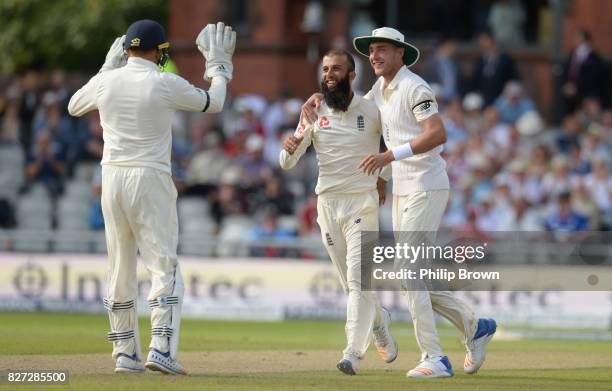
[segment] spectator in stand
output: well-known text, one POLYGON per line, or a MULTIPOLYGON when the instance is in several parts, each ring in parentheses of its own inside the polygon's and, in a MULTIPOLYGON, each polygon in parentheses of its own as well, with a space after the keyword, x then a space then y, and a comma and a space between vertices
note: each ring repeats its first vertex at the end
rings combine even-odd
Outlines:
POLYGON ((15 216, 15 211, 11 203, 6 199, 0 197, 0 229, 7 229, 16 228, 17 222, 15 216))
POLYGON ((459 77, 458 66, 455 59, 455 42, 449 38, 442 38, 436 44, 434 56, 426 63, 424 77, 430 84, 434 83, 441 86, 441 96, 446 102, 450 102, 458 97, 459 77))
POLYGON ((489 13, 488 24, 497 42, 502 45, 513 46, 518 45, 524 42, 523 29, 523 24, 526 18, 525 11, 520 1, 516 0, 497 0, 492 6, 489 13))
POLYGON ((302 206, 298 214, 298 225, 299 237, 314 235, 318 237, 319 233, 319 227, 317 221, 317 207, 316 196, 313 192, 307 199, 305 203, 302 206))
POLYGON ((241 169, 241 184, 243 188, 250 190, 255 190, 259 187, 262 186, 266 179, 272 175, 272 167, 263 158, 264 139, 261 135, 255 134, 251 134, 248 138, 246 144, 246 154, 237 157, 237 162, 241 169))
POLYGON ((282 183, 279 176, 271 176, 266 178, 264 183, 264 187, 256 192, 251 210, 260 210, 265 207, 272 206, 276 208, 279 215, 291 215, 294 211, 294 201, 292 193, 287 192, 282 183))
POLYGON ((104 220, 101 203, 101 180, 102 182, 101 170, 99 167, 94 173, 92 180, 92 201, 90 206, 88 220, 89 218, 89 225, 92 230, 99 230, 104 229, 104 220))
POLYGON ((525 232, 532 231, 540 231, 542 228, 541 220, 538 214, 533 207, 531 207, 527 201, 523 198, 514 199, 513 207, 513 211, 511 215, 511 219, 509 221, 509 225, 503 228, 504 231, 521 231, 525 232))
POLYGON ((580 142, 581 154, 581 159, 590 162, 593 157, 598 156, 611 156, 611 151, 608 140, 603 139, 607 135, 604 128, 598 124, 592 124, 581 138, 580 142))
POLYGON ((569 154, 573 147, 580 147, 580 139, 581 127, 575 115, 569 114, 563 119, 561 132, 556 137, 556 143, 560 153, 565 154, 569 154))
POLYGON ((29 153, 33 138, 32 131, 32 127, 35 114, 39 107, 40 100, 39 93, 39 74, 34 71, 29 71, 21 78, 20 83, 21 91, 20 93, 19 114, 21 125, 21 131, 20 138, 25 154, 29 153))
POLYGON ((587 217, 575 211, 571 205, 571 194, 568 192, 559 193, 557 200, 557 207, 555 211, 546 217, 544 226, 546 230, 552 232, 583 231, 589 229, 589 222, 587 217))
POLYGON ((597 53, 592 49, 590 34, 587 30, 578 29, 573 36, 574 49, 570 53, 564 65, 562 77, 563 86, 562 90, 564 101, 564 105, 563 109, 566 114, 572 113, 581 106, 584 99, 589 97, 600 101, 602 97, 602 88, 604 85, 604 70, 602 61, 597 53))
POLYGON ((82 142, 81 153, 81 160, 92 162, 101 162, 104 144, 103 135, 103 130, 100 119, 99 112, 97 111, 93 111, 87 115, 86 122, 86 134, 82 142))
POLYGON ((574 178, 571 174, 569 165, 569 161, 567 157, 560 155, 556 155, 552 161, 552 171, 547 173, 542 180, 542 190, 546 196, 553 200, 557 199, 559 195, 570 191, 572 187, 574 178))
POLYGON ((250 256, 267 257, 276 257, 283 256, 284 252, 283 250, 275 247, 258 247, 257 243, 263 240, 280 240, 294 237, 295 234, 283 228, 278 226, 278 214, 276 209, 272 206, 267 206, 263 211, 259 219, 260 221, 257 227, 253 229, 249 237, 251 241, 255 246, 251 249, 250 256))
POLYGON ((69 90, 67 86, 66 79, 66 73, 62 70, 57 69, 51 72, 50 79, 50 89, 57 97, 60 103, 60 107, 64 110, 62 111, 67 114, 67 108, 70 97, 72 94, 69 90))
POLYGON ((485 142, 490 152, 490 154, 498 164, 504 164, 511 160, 516 141, 516 131, 512 125, 502 122, 501 120, 499 111, 493 106, 489 106, 485 110, 484 114, 486 131, 485 136, 485 142))
POLYGON ((593 197, 585 185, 584 177, 577 177, 574 181, 573 187, 571 192, 572 198, 572 206, 575 211, 587 217, 590 223, 589 225, 591 229, 598 230, 602 222, 602 211, 600 211, 593 199, 593 197))
POLYGON ((517 81, 509 81, 504 88, 502 95, 495 101, 495 106, 500 113, 501 121, 508 124, 514 124, 525 113, 536 110, 535 105, 531 99, 525 95, 521 83, 517 81))
POLYGON ((66 167, 64 157, 58 145, 53 140, 50 132, 45 129, 41 129, 36 136, 35 143, 31 153, 28 157, 25 171, 28 184, 36 182, 42 182, 48 190, 52 198, 55 198, 63 192, 63 177, 66 171, 66 167))
POLYGON ((204 196, 208 196, 213 192, 217 191, 222 174, 232 165, 232 160, 224 154, 221 143, 221 136, 217 133, 210 133, 204 137, 204 148, 197 152, 190 161, 186 173, 186 183, 188 187, 187 193, 192 194, 196 194, 204 196))
POLYGON ((611 227, 612 219, 612 176, 610 175, 609 164, 609 158, 605 157, 607 155, 601 155, 593 158, 592 161, 592 173, 585 176, 583 182, 586 193, 590 195, 590 197, 596 206, 599 212, 603 217, 603 222, 609 230, 611 227))
POLYGON ((269 104, 262 117, 262 124, 266 138, 275 136, 277 129, 287 123, 288 123, 286 112, 286 105, 291 99, 291 93, 287 88, 283 88, 279 93, 277 99, 269 104))
POLYGON ((455 99, 448 104, 444 110, 439 112, 447 132, 447 141, 444 148, 446 150, 451 150, 461 143, 465 143, 467 141, 468 135, 467 131, 464 126, 464 117, 461 108, 461 104, 459 100, 455 99))
POLYGON ((278 157, 282 148, 283 135, 284 135, 286 131, 295 131, 295 127, 299 120, 302 105, 303 101, 299 99, 288 99, 283 106, 283 122, 278 125, 276 129, 266 129, 264 148, 264 159, 273 166, 278 168, 278 157))
POLYGON ((254 133, 264 136, 264 129, 260 117, 265 109, 266 105, 266 102, 264 98, 254 94, 239 97, 235 100, 234 109, 238 115, 235 126, 237 126, 241 129, 245 129, 250 133, 254 133))
POLYGON ((580 110, 576 112, 576 114, 581 126, 586 129, 592 125, 601 123, 602 109, 600 101, 598 99, 591 97, 585 97, 582 102, 580 110))
POLYGON ((229 215, 245 215, 247 212, 247 206, 246 193, 239 187, 240 175, 240 167, 230 167, 223 172, 221 177, 218 192, 214 193, 212 198, 211 213, 217 224, 220 225, 223 219, 229 215))
POLYGON ((481 54, 477 61, 474 74, 472 80, 472 90, 480 93, 483 97, 485 106, 491 105, 498 98, 507 82, 511 80, 515 80, 519 79, 514 62, 510 56, 499 49, 493 36, 490 31, 483 31, 478 36, 478 42, 481 52, 481 54))
POLYGON ((76 161, 78 152, 78 141, 73 128, 71 119, 64 113, 64 109, 60 105, 60 101, 58 96, 53 92, 46 92, 43 97, 42 102, 42 107, 34 118, 33 129, 33 133, 35 137, 41 129, 45 129, 51 133, 51 137, 59 146, 69 170, 76 161))
POLYGON ((21 125, 19 117, 19 111, 18 102, 9 98, 5 104, 0 117, 0 144, 12 144, 18 142, 21 130, 21 125))
POLYGON ((484 106, 484 100, 481 94, 475 92, 471 92, 466 94, 462 102, 462 106, 464 113, 463 120, 464 128, 470 133, 479 133, 485 128, 485 122, 482 110, 484 106))

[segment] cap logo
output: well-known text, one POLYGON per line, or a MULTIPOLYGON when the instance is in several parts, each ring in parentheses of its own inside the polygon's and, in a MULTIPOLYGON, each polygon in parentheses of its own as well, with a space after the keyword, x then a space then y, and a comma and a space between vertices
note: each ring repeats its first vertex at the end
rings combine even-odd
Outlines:
POLYGON ((130 41, 132 46, 136 47, 140 46, 141 39, 139 38, 135 38, 130 41))

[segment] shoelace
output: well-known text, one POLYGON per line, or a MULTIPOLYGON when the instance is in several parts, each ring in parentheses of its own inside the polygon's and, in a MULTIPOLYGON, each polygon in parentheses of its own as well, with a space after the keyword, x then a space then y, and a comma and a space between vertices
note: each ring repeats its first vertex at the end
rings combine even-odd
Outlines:
POLYGON ((384 327, 378 327, 373 329, 373 333, 377 343, 379 346, 383 347, 387 346, 389 342, 388 339, 388 333, 386 333, 384 327))

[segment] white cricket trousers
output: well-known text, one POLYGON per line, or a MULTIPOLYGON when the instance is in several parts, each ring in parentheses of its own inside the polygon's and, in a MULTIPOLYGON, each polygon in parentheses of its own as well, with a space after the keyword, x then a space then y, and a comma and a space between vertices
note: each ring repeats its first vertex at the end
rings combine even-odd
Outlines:
MULTIPOLYGON (((441 348, 434 317, 434 311, 449 320, 464 335, 464 343, 474 336, 477 326, 477 320, 473 311, 465 302, 454 297, 450 291, 428 291, 424 289, 410 290, 404 292, 407 299, 413 322, 416 339, 422 354, 421 359, 439 357, 444 355, 441 348)), ((408 195, 393 195, 393 228, 397 238, 398 233, 423 232, 431 233, 430 240, 435 240, 434 234, 438 229, 448 201, 449 190, 432 190, 412 193, 408 195)))
POLYGON ((102 187, 101 204, 104 218, 109 267, 107 300, 117 308, 127 308, 123 303, 134 302, 133 311, 109 311, 111 331, 122 332, 134 330, 135 338, 113 340, 113 358, 117 358, 119 354, 140 356, 137 315, 135 305, 138 294, 137 267, 137 253, 140 252, 141 258, 151 277, 151 287, 148 299, 151 306, 152 339, 150 346, 164 352, 169 351, 169 337, 173 332, 177 342, 180 323, 180 305, 182 301, 182 280, 177 262, 178 222, 176 207, 177 192, 170 175, 152 168, 102 165, 102 187), (181 297, 174 306, 158 304, 175 303, 176 299, 162 300, 171 297, 181 297), (173 325, 177 330, 169 330, 173 325))
POLYGON ((379 232, 378 209, 378 194, 376 190, 371 192, 352 194, 323 194, 318 196, 317 208, 318 214, 317 221, 320 227, 323 242, 336 270, 342 286, 348 294, 347 309, 347 316, 345 328, 347 340, 347 346, 343 354, 363 357, 370 344, 372 328, 380 322, 382 309, 378 298, 374 292, 361 290, 361 231, 368 231, 379 232))

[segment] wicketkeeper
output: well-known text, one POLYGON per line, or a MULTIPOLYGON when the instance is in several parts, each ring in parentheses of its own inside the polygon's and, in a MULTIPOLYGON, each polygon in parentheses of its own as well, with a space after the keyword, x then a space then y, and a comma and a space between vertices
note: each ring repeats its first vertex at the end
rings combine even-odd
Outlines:
POLYGON ((126 34, 114 41, 98 74, 72 96, 68 108, 71 115, 79 117, 92 110, 99 110, 103 129, 104 147, 102 161, 102 205, 110 269, 108 292, 103 304, 108 311, 111 329, 107 339, 113 343, 112 357, 116 362, 115 372, 141 372, 146 369, 172 374, 187 374, 177 359, 183 292, 183 282, 177 259, 178 225, 176 207, 177 192, 171 177, 171 123, 175 111, 221 112, 226 94, 226 85, 232 78, 232 56, 235 46, 235 32, 223 23, 209 24, 198 35, 195 43, 206 59, 205 80, 211 83, 208 91, 195 87, 179 76, 171 73, 162 73, 159 68, 167 61, 169 44, 163 27, 153 20, 140 20, 129 26, 126 34), (151 310, 152 338, 146 364, 142 365, 138 328, 136 263, 138 251, 151 277, 151 288, 148 299, 151 310))

